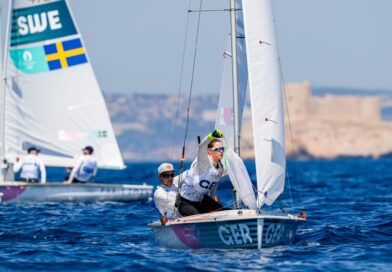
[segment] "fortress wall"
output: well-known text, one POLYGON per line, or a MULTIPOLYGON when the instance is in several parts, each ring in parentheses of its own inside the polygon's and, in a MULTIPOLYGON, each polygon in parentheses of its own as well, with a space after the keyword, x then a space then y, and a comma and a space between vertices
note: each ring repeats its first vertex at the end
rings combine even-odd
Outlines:
POLYGON ((360 98, 349 96, 339 97, 328 95, 324 97, 312 97, 310 100, 310 119, 317 119, 323 121, 348 122, 352 122, 359 123, 361 120, 360 116, 361 110, 359 106, 360 102, 360 98))
POLYGON ((381 122, 380 103, 379 98, 369 97, 341 96, 336 96, 328 95, 324 97, 312 97, 310 100, 309 110, 310 118, 325 121, 333 121, 339 123, 344 122, 363 123, 370 119, 377 123, 381 122))
MULTIPOLYGON (((377 157, 392 152, 392 122, 383 122, 381 118, 381 98, 369 96, 338 96, 328 95, 321 97, 311 96, 311 87, 309 83, 300 83, 298 84, 289 84, 285 87, 291 123, 290 128, 287 122, 287 116, 285 112, 286 126, 285 134, 286 144, 286 153, 290 155, 300 155, 306 154, 314 157, 327 158, 335 158, 341 156, 368 156, 377 157)), ((253 158, 253 132, 250 118, 245 118, 243 124, 241 138, 241 154, 243 158, 253 158)))
POLYGON ((303 122, 312 119, 316 119, 320 121, 333 121, 338 123, 345 122, 361 123, 368 122, 378 123, 381 122, 381 110, 380 100, 378 97, 366 96, 341 96, 327 95, 323 97, 312 96, 311 91, 311 85, 308 81, 303 83, 292 83, 284 85, 291 122, 303 122))
POLYGON ((360 104, 359 106, 361 110, 361 114, 362 122, 367 123, 378 123, 382 122, 381 110, 381 101, 379 97, 367 97, 362 99, 360 104))
POLYGON ((309 100, 311 96, 311 85, 308 81, 304 83, 291 83, 285 85, 284 89, 286 96, 287 102, 290 118, 293 122, 299 121, 303 121, 307 118, 309 114, 308 109, 309 104, 309 100))

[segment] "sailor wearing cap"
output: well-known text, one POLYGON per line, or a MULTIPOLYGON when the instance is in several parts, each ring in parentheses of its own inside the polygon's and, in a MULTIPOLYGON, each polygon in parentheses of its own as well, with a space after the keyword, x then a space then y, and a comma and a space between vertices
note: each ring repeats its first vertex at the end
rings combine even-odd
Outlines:
POLYGON ((45 166, 42 161, 38 156, 40 150, 35 147, 30 147, 27 151, 28 155, 22 158, 23 159, 16 158, 16 163, 13 168, 15 173, 21 171, 20 178, 21 181, 30 182, 38 182, 39 170, 41 177, 41 183, 46 183, 46 171, 45 166))
POLYGON ((172 164, 168 163, 162 163, 158 168, 158 177, 161 183, 157 188, 154 194, 154 202, 156 207, 159 211, 161 215, 161 223, 165 225, 168 219, 173 219, 177 218, 181 216, 178 212, 175 206, 177 191, 177 185, 173 184, 174 178, 174 168, 172 164))
POLYGON ((63 183, 65 183, 69 184, 73 182, 76 183, 81 183, 89 181, 92 177, 96 175, 97 171, 97 163, 96 159, 92 155, 94 150, 91 146, 87 146, 81 151, 83 151, 83 155, 77 162, 71 172, 69 178, 63 183))

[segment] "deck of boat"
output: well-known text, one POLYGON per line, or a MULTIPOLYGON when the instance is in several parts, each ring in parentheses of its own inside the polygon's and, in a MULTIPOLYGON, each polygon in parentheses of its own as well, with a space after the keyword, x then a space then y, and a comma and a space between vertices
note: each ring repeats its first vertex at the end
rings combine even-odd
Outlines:
POLYGON ((62 201, 79 201, 83 202, 106 201, 128 202, 133 201, 147 201, 151 200, 153 186, 144 184, 137 185, 129 184, 94 183, 78 183, 66 184, 61 182, 33 183, 9 181, 0 183, 1 202, 26 201, 32 201, 36 202, 49 201, 61 202, 62 201))
MULTIPOLYGON (((265 219, 265 218, 282 220, 305 221, 307 220, 294 215, 288 214, 274 213, 263 211, 244 209, 239 210, 230 210, 220 211, 208 213, 189 216, 178 218, 170 221, 165 225, 170 225, 192 223, 201 223, 215 221, 213 222, 230 221, 240 220, 255 219, 265 219)), ((149 224, 153 227, 157 227, 162 224, 158 221, 149 224)))

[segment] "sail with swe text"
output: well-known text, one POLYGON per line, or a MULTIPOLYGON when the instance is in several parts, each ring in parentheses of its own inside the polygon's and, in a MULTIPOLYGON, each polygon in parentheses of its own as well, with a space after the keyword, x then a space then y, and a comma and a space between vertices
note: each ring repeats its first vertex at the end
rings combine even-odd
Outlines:
POLYGON ((35 146, 41 149, 41 155, 46 165, 51 166, 73 166, 73 156, 81 154, 82 147, 89 145, 94 147, 99 167, 118 169, 124 168, 124 164, 117 144, 104 99, 94 73, 81 35, 76 25, 66 0, 45 1, 11 0, 12 10, 9 49, 9 56, 6 75, 5 130, 5 158, 13 162, 15 157, 25 154, 28 147, 35 146))

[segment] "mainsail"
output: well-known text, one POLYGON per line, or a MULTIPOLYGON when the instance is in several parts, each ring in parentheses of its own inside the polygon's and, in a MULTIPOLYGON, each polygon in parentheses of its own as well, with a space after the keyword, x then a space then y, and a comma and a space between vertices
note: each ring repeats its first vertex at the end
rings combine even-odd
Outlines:
POLYGON ((5 135, 5 158, 10 161, 14 161, 15 157, 25 154, 28 147, 33 145, 41 149, 41 155, 47 166, 73 166, 73 157, 81 154, 81 149, 87 145, 93 146, 99 167, 118 169, 124 168, 124 164, 119 150, 103 96, 94 74, 83 40, 75 23, 70 9, 66 0, 43 1, 15 0, 12 4, 11 35, 5 94, 6 98, 5 135))
POLYGON ((285 157, 284 130, 283 104, 279 64, 277 48, 277 41, 275 31, 271 0, 243 0, 243 10, 249 79, 254 141, 258 194, 258 208, 264 204, 271 205, 283 191, 284 187, 286 162, 285 157))

